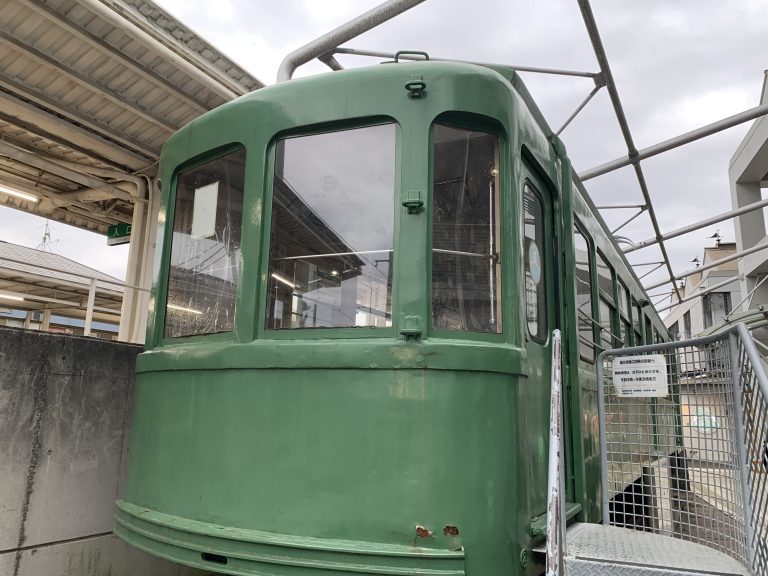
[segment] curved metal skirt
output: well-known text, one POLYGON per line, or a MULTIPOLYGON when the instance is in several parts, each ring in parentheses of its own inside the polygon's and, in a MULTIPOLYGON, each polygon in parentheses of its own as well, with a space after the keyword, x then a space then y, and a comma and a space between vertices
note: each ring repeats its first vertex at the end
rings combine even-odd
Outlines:
POLYGON ((229 574, 250 575, 352 574, 434 576, 464 576, 464 552, 365 542, 301 537, 226 527, 185 519, 139 507, 121 500, 117 504, 115 533, 129 544, 153 554, 180 563, 208 570, 224 571, 229 574))

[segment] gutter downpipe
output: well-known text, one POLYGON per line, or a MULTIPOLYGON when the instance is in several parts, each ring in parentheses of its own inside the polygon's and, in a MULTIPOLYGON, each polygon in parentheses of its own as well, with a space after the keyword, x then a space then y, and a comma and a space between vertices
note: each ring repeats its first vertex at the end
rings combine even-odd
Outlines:
POLYGON ((291 79, 296 69, 300 66, 312 60, 325 54, 344 43, 423 2, 425 0, 388 0, 365 13, 323 35, 288 54, 280 65, 277 76, 277 82, 283 82, 291 79))

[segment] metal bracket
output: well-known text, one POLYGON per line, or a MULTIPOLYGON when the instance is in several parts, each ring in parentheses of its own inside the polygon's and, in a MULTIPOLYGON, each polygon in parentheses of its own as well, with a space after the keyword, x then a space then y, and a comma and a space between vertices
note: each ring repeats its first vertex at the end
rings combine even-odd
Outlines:
POLYGON ((408 92, 408 97, 414 99, 418 99, 427 96, 426 85, 421 75, 412 75, 410 81, 405 84, 405 88, 408 92))
POLYGON ((422 330, 421 326, 422 324, 420 316, 412 315, 407 315, 403 317, 402 325, 399 332, 405 337, 406 341, 413 340, 419 340, 422 334, 422 330))
POLYGON ((421 197, 421 191, 417 189, 406 190, 404 196, 405 196, 401 203, 407 210, 408 214, 416 214, 420 213, 424 205, 424 202, 421 197))

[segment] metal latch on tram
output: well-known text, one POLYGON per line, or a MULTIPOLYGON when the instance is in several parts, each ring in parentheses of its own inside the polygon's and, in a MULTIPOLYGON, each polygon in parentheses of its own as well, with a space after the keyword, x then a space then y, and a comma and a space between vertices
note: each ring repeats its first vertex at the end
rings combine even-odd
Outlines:
POLYGON ((404 197, 401 203, 407 210, 408 214, 418 214, 422 209, 424 205, 421 195, 421 191, 417 189, 411 189, 404 192, 404 197))
POLYGON ((422 333, 422 324, 421 317, 416 315, 405 315, 401 321, 401 327, 399 331, 401 335, 405 337, 406 341, 420 340, 422 333))

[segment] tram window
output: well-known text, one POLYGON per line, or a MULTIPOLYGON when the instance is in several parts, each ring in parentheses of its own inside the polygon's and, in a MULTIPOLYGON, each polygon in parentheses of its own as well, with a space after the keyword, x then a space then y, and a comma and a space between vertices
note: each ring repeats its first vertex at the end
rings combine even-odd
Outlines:
POLYGON ((601 332, 600 345, 601 349, 605 350, 613 348, 614 337, 613 326, 613 318, 615 314, 615 310, 610 302, 609 302, 601 295, 599 299, 599 312, 601 332))
POLYGON ((590 272, 592 265, 592 259, 587 239, 581 231, 578 226, 574 226, 575 281, 576 285, 576 301, 579 345, 580 357, 589 362, 594 362, 595 352, 594 325, 592 303, 592 284, 590 272))
POLYGON ((544 340, 547 336, 546 299, 546 277, 544 266, 546 255, 544 248, 544 211, 542 201, 538 193, 530 185, 525 183, 523 198, 524 206, 524 247, 526 308, 527 324, 530 335, 535 339, 544 340))
POLYGON ((612 269, 602 254, 597 252, 597 269, 599 292, 599 321, 601 329, 600 345, 603 350, 613 348, 614 342, 619 340, 616 330, 616 308, 613 295, 614 287, 614 274, 612 269))
POLYGON ((633 299, 633 321, 635 340, 635 345, 639 346, 643 344, 643 317, 640 305, 633 299))
POLYGON ((282 139, 276 144, 267 293, 266 328, 273 329, 363 327, 391 327, 394 218, 395 144, 396 132, 394 123, 361 128, 282 139))
POLYGON ((434 167, 432 219, 432 325, 439 330, 500 333, 502 329, 501 306, 501 280, 499 250, 499 198, 498 193, 499 171, 499 136, 495 134, 434 124, 434 167))
POLYGON ((629 293, 623 282, 619 281, 618 286, 619 311, 620 317, 621 331, 620 335, 624 346, 631 346, 632 328, 630 320, 630 300, 629 293))
POLYGON ((164 333, 167 338, 232 331, 234 326, 234 312, 238 278, 243 200, 245 149, 241 149, 182 173, 178 176, 173 221, 170 264, 164 333))

